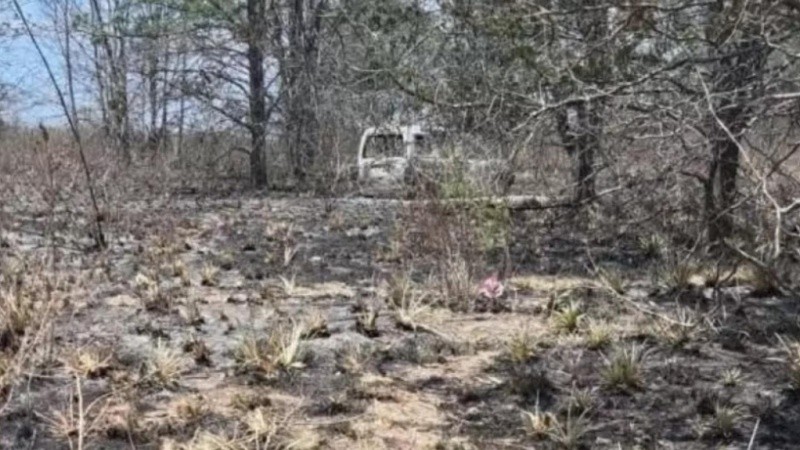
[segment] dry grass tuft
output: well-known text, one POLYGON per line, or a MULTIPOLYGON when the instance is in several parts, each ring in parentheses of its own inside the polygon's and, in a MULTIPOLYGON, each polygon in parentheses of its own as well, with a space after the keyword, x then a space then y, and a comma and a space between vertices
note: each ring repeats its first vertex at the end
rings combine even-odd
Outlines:
POLYGON ((690 289, 696 286, 705 284, 705 280, 698 275, 699 271, 696 265, 690 261, 682 261, 667 265, 662 271, 661 277, 662 281, 668 289, 675 291, 682 291, 690 289))
POLYGON ((192 395, 190 396, 183 397, 174 404, 174 414, 177 419, 184 423, 193 423, 199 421, 208 411, 207 400, 200 395, 192 395))
MULTIPOLYGON (((5 334, 8 340, 15 339, 25 334, 26 330, 33 324, 35 316, 35 306, 33 298, 26 292, 22 289, 15 289, 12 287, 0 289, 0 333, 5 334)), ((12 280, 0 279, 3 284, 11 287, 12 280)))
POLYGON ((245 425, 249 438, 260 445, 264 445, 267 448, 276 437, 280 429, 282 422, 264 408, 255 408, 247 413, 244 417, 243 421, 245 425))
POLYGON ((527 330, 521 330, 514 333, 508 340, 506 344, 506 348, 509 358, 513 363, 518 364, 525 363, 534 357, 536 353, 536 344, 533 338, 527 330))
POLYGON ((387 290, 387 302, 390 307, 397 307, 405 301, 407 297, 411 295, 414 289, 414 285, 409 272, 402 272, 400 273, 395 273, 389 280, 387 290))
POLYGON ((153 382, 162 387, 173 387, 177 385, 181 377, 188 369, 189 363, 179 350, 171 348, 159 339, 145 363, 145 372, 146 380, 153 382))
POLYGON ((309 339, 329 336, 328 323, 327 319, 321 311, 314 309, 303 318, 301 325, 303 329, 302 339, 309 339))
POLYGON ((634 345, 629 348, 616 348, 610 358, 604 357, 606 366, 602 373, 602 375, 607 386, 612 388, 633 389, 639 389, 643 384, 643 378, 641 365, 644 355, 642 351, 634 345))
POLYGON ((291 329, 281 326, 275 328, 266 338, 259 338, 250 333, 245 336, 234 352, 234 356, 240 368, 246 371, 255 370, 270 375, 282 370, 287 371, 301 369, 305 367, 303 360, 305 356, 302 341, 306 331, 302 324, 293 322, 291 329))
POLYGON ((699 322, 696 314, 689 309, 681 307, 673 314, 669 321, 665 320, 661 320, 656 323, 656 331, 661 340, 667 344, 675 348, 679 348, 690 342, 698 334, 699 322))
POLYGON ((800 390, 800 342, 796 341, 789 341, 779 338, 785 352, 787 361, 787 374, 793 389, 800 390))
POLYGON ((216 286, 218 282, 217 277, 218 279, 219 269, 211 264, 207 264, 202 267, 201 273, 201 286, 216 286))
POLYGON ((372 346, 354 344, 345 348, 338 356, 338 367, 346 373, 353 375, 361 375, 367 370, 374 357, 375 352, 372 346))
POLYGON ((134 289, 136 294, 142 301, 144 308, 149 311, 168 311, 171 307, 171 298, 167 292, 161 287, 157 277, 149 277, 142 273, 138 273, 134 279, 134 289))
POLYGON ((427 296, 422 293, 410 292, 401 299, 399 304, 394 309, 394 317, 396 322, 399 327, 410 330, 416 330, 419 325, 421 320, 430 310, 430 306, 427 301, 427 296))
POLYGON ((556 419, 552 413, 542 412, 538 408, 534 411, 522 411, 523 428, 528 435, 536 439, 543 439, 550 435, 553 429, 556 419))
POLYGON ((716 403, 711 417, 707 420, 699 420, 695 425, 695 431, 700 438, 716 438, 729 439, 736 433, 736 429, 746 416, 744 408, 739 405, 725 405, 716 403))
POLYGON ((588 348, 594 350, 602 349, 611 343, 614 335, 614 329, 607 321, 589 320, 587 328, 585 341, 588 348))
POLYGON ((65 364, 66 368, 71 372, 83 378, 94 378, 104 376, 111 368, 111 362, 113 358, 111 351, 103 350, 95 348, 83 348, 75 351, 66 359, 65 364))
POLYGON ((289 277, 279 276, 283 290, 284 295, 288 297, 294 296, 297 291, 296 275, 295 277, 294 273, 289 279, 289 277))
POLYGON ((583 414, 592 410, 596 403, 595 390, 589 389, 580 389, 573 387, 570 392, 570 394, 565 403, 564 408, 565 411, 573 414, 583 414))
POLYGON ((362 334, 369 337, 376 337, 380 335, 380 332, 377 325, 377 320, 381 310, 377 307, 370 305, 363 311, 356 316, 356 330, 362 334))
POLYGON ((560 448, 567 450, 575 450, 583 448, 583 442, 586 434, 590 431, 588 421, 584 413, 576 417, 569 413, 563 421, 556 420, 553 425, 548 435, 550 440, 560 448))
POLYGON ((191 336, 183 345, 183 351, 190 354, 195 363, 201 366, 212 366, 212 358, 211 360, 212 352, 204 341, 196 336, 191 336))
POLYGON ((445 303, 459 309, 472 309, 476 293, 476 287, 471 274, 469 265, 466 259, 459 255, 453 255, 446 259, 443 264, 442 276, 443 286, 442 293, 445 299, 445 303))
POLYGON ((187 443, 179 446, 173 447, 182 450, 247 450, 246 444, 242 441, 218 434, 203 430, 199 430, 193 439, 187 443))
POLYGON ((182 307, 178 308, 179 315, 186 325, 197 327, 205 323, 205 320, 202 315, 198 306, 197 301, 192 300, 182 307))

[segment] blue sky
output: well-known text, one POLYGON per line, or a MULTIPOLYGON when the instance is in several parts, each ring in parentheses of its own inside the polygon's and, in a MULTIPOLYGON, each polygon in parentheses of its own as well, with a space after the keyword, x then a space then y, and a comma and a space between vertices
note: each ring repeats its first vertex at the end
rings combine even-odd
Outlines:
MULTIPOLYGON (((15 37, 0 37, 0 81, 16 87, 18 94, 3 119, 8 120, 19 120, 25 123, 34 124, 39 122, 56 123, 63 120, 63 115, 60 111, 53 88, 40 59, 26 34, 15 37)), ((30 21, 35 22, 44 19, 38 0, 21 0, 20 3, 30 21)), ((46 39, 40 39, 40 43, 43 47, 58 78, 62 71, 60 59, 46 39)), ((14 20, 13 7, 7 0, 0 0, 0 23, 12 22, 16 28, 18 21, 14 20)))

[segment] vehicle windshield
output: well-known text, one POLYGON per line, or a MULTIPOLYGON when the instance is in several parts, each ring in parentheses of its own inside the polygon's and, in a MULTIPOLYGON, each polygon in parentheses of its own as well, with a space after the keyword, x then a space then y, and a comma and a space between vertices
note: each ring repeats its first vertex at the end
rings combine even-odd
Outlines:
POLYGON ((364 157, 369 158, 401 157, 405 157, 405 147, 403 143, 402 135, 398 134, 376 134, 368 137, 365 144, 364 157))

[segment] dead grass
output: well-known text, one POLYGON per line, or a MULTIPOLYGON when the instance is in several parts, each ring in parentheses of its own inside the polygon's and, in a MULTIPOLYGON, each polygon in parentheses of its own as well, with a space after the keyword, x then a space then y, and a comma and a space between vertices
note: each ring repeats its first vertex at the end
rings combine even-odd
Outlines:
POLYGON ((180 351, 171 347, 160 339, 157 341, 145 363, 145 380, 153 382, 159 386, 171 388, 175 387, 179 382, 183 374, 187 372, 189 368, 189 363, 180 351))
POLYGON ((72 353, 65 361, 65 366, 72 372, 83 378, 93 378, 105 375, 111 369, 113 356, 110 350, 94 348, 79 349, 72 353))
POLYGON ((259 337, 250 332, 245 335, 235 350, 234 355, 238 365, 243 370, 248 371, 255 370, 269 375, 273 375, 280 371, 288 371, 301 369, 305 367, 303 360, 305 354, 302 341, 307 332, 302 323, 294 321, 291 326, 280 325, 265 337, 259 337))
MULTIPOLYGON (((20 424, 22 391, 41 419, 32 426, 64 446, 95 448, 122 446, 186 449, 317 448, 351 449, 400 448, 588 448, 596 444, 614 446, 634 416, 637 436, 664 431, 657 422, 666 409, 670 412, 669 431, 659 436, 665 445, 674 445, 671 429, 685 438, 695 416, 703 426, 697 448, 723 441, 739 446, 752 404, 749 392, 759 390, 774 396, 788 418, 794 417, 783 386, 800 389, 800 345, 787 339, 778 358, 766 358, 756 366, 744 356, 768 350, 762 332, 740 317, 757 322, 778 300, 755 307, 743 289, 734 302, 721 295, 717 311, 696 287, 701 265, 662 271, 659 283, 674 288, 665 294, 647 275, 671 264, 662 242, 639 242, 648 266, 616 271, 623 282, 578 275, 543 275, 552 259, 544 243, 531 266, 512 260, 517 275, 503 281, 519 310, 477 311, 474 274, 492 273, 497 262, 482 253, 456 247, 457 238, 446 243, 450 252, 416 254, 419 248, 409 244, 418 230, 392 224, 400 235, 393 244, 383 241, 392 230, 384 223, 376 226, 387 233, 337 240, 351 222, 374 227, 376 214, 342 212, 316 227, 318 204, 293 199, 243 201, 235 209, 210 207, 175 221, 183 231, 155 233, 154 228, 129 224, 145 251, 138 255, 128 246, 103 255, 61 255, 64 261, 80 262, 64 316, 47 315, 47 289, 32 275, 17 286, 18 270, 0 282, 0 400, 10 399, 7 415, 0 401, 0 419, 20 424), (673 399, 690 399, 695 389, 711 387, 733 397, 699 412, 673 399), (724 349, 719 330, 741 329, 746 352, 724 349), (628 296, 647 313, 610 302, 609 290, 628 296), (331 398, 342 409, 318 412, 314 401, 331 398), (393 257, 376 260, 371 256, 386 243, 393 257), (296 223, 264 232, 265 223, 296 223), (74 377, 86 396, 81 408, 74 377), (310 211, 308 220, 293 211, 298 207, 310 211), (295 408, 286 408, 281 399, 291 399, 295 408), (675 363, 661 364, 662 353, 675 363), (385 285, 385 274, 398 274, 385 285)), ((555 256, 565 273, 584 274, 584 261, 555 256)), ((778 425, 759 432, 784 445, 782 415, 772 415, 778 425)), ((757 288, 758 280, 737 276, 730 284, 757 288)), ((784 323, 758 323, 766 329, 795 330, 784 323)), ((477 228, 454 236, 479 236, 477 228)), ((72 275, 65 264, 57 268, 72 275)))
POLYGON ((217 278, 219 273, 219 269, 215 266, 209 263, 208 263, 203 266, 201 273, 201 285, 211 287, 216 286, 217 282, 218 282, 217 278))

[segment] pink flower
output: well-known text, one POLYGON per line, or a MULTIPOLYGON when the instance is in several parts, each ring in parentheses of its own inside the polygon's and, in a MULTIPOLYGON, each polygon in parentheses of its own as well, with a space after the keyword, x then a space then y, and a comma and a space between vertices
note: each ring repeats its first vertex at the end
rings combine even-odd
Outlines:
POLYGON ((504 294, 504 287, 497 273, 496 273, 483 280, 481 283, 478 290, 479 294, 484 297, 490 299, 496 299, 500 297, 504 294))

